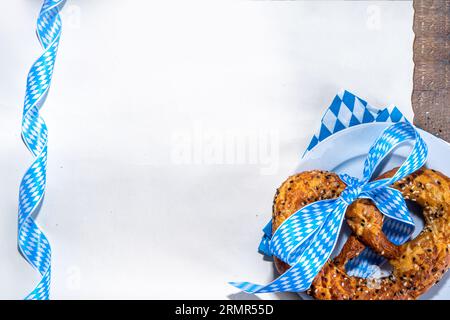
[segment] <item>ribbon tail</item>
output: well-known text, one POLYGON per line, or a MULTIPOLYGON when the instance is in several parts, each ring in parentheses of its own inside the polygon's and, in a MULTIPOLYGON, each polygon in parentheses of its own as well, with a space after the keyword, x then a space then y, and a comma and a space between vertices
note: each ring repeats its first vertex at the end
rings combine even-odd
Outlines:
POLYGON ((305 245, 306 246, 296 251, 301 253, 291 268, 279 277, 267 285, 261 285, 248 282, 230 282, 230 284, 245 292, 253 294, 257 293, 280 292, 301 292, 307 290, 311 285, 315 277, 329 258, 334 248, 338 238, 347 205, 342 201, 335 201, 336 205, 319 229, 306 238, 305 245))
MULTIPOLYGON (((279 292, 299 292, 306 291, 309 287, 312 281, 304 281, 305 275, 303 265, 297 265, 292 267, 279 277, 272 282, 266 285, 261 285, 248 282, 229 282, 229 284, 247 293, 252 294, 260 293, 279 292)), ((309 278, 305 279, 308 280, 309 278)))
POLYGON ((313 236, 327 220, 330 215, 335 209, 338 203, 336 199, 325 200, 309 204, 293 214, 280 225, 275 232, 271 240, 270 247, 272 254, 288 264, 293 265, 311 240, 313 236))

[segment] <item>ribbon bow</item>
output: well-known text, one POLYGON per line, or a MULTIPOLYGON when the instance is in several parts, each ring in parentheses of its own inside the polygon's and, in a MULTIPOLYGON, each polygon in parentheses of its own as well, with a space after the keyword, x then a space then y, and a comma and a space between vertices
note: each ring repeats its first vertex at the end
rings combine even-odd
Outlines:
MULTIPOLYGON (((265 234, 260 245, 260 250, 267 255, 273 255, 290 265, 290 269, 272 282, 266 285, 260 285, 247 282, 231 282, 232 285, 248 293, 287 292, 299 292, 307 290, 318 273, 329 258, 336 244, 344 218, 346 210, 350 204, 359 198, 371 199, 377 207, 387 218, 392 226, 398 226, 385 233, 389 240, 398 245, 408 240, 414 229, 414 223, 409 213, 401 192, 389 186, 417 170, 425 164, 427 156, 427 146, 413 126, 407 122, 402 122, 387 127, 371 147, 364 164, 363 179, 358 179, 345 174, 338 175, 347 186, 339 198, 314 202, 297 211, 284 221, 272 236, 272 221, 268 223, 264 229, 265 234), (385 157, 397 146, 405 141, 414 141, 414 145, 410 153, 405 161, 391 178, 371 181, 372 176, 376 168, 385 157)), ((361 262, 371 254, 363 252, 357 259, 361 262)))

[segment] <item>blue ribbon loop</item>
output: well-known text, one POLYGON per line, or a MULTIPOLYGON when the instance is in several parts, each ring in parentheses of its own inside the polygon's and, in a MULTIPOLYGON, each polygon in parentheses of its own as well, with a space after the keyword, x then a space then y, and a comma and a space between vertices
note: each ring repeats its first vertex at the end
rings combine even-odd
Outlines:
POLYGON ((43 53, 33 64, 28 74, 27 81, 22 123, 22 138, 25 144, 34 157, 34 161, 23 177, 20 185, 19 194, 18 223, 18 247, 21 254, 39 273, 41 277, 37 285, 25 299, 48 299, 51 274, 51 249, 48 239, 36 223, 34 218, 44 197, 46 182, 47 148, 47 127, 39 112, 45 100, 50 86, 61 33, 61 21, 59 13, 65 1, 61 0, 45 0, 37 20, 37 35, 43 49, 43 53))
MULTIPOLYGON (((324 200, 312 203, 299 210, 286 219, 272 235, 272 220, 266 225, 259 249, 264 254, 274 256, 291 265, 290 269, 272 282, 266 285, 260 285, 247 282, 231 282, 232 285, 248 293, 287 292, 301 292, 307 290, 330 256, 336 244, 344 218, 346 210, 351 203, 360 198, 370 198, 385 217, 383 229, 388 239, 397 245, 406 242, 410 237, 414 229, 414 224, 402 195, 399 191, 388 186, 407 176, 422 167, 426 161, 428 150, 426 144, 412 125, 408 122, 398 122, 386 128, 371 147, 364 164, 363 179, 358 179, 345 174, 338 175, 347 186, 338 198, 329 200, 324 200), (391 178, 371 181, 372 176, 376 168, 385 157, 396 147, 405 141, 414 141, 414 145, 410 153, 405 161, 391 178)), ((377 261, 370 250, 366 249, 363 253, 351 261, 359 273, 366 276, 371 273, 370 262, 377 261)))

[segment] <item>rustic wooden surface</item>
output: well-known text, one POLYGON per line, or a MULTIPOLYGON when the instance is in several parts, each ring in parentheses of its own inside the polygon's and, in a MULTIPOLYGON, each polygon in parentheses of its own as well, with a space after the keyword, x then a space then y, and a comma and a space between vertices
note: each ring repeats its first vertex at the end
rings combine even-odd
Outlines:
POLYGON ((450 142, 450 97, 449 93, 450 61, 450 30, 449 26, 450 22, 450 0, 413 0, 414 11, 415 9, 413 28, 415 35, 413 53, 413 57, 415 65, 414 70, 414 80, 412 98, 412 104, 415 115, 414 122, 418 127, 422 128, 443 139, 450 142))

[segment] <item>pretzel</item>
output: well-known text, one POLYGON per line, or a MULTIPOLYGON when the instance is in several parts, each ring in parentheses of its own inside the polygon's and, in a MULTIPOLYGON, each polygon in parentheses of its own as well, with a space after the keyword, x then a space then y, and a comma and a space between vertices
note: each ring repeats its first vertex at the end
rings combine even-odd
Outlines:
MULTIPOLYGON (((416 202, 423 210, 425 225, 420 234, 414 239, 400 246, 396 246, 388 240, 382 231, 383 217, 371 200, 359 199, 350 205, 345 214, 346 221, 352 232, 339 254, 334 259, 329 259, 315 279, 307 293, 317 299, 346 300, 355 300, 416 299, 441 279, 449 267, 450 261, 450 179, 437 171, 423 168, 395 183, 393 187, 401 191, 405 199, 416 202), (349 276, 345 270, 346 263, 360 254, 367 246, 387 259, 393 267, 393 273, 388 277, 382 278, 375 283, 370 279, 349 276)), ((301 173, 288 178, 276 192, 273 207, 273 232, 277 229, 288 217, 309 203, 338 197, 346 186, 335 173, 316 170, 301 173)), ((282 274, 289 268, 287 264, 274 257, 276 269, 282 274)), ((387 178, 393 176, 397 169, 396 167, 378 178, 387 178)))

